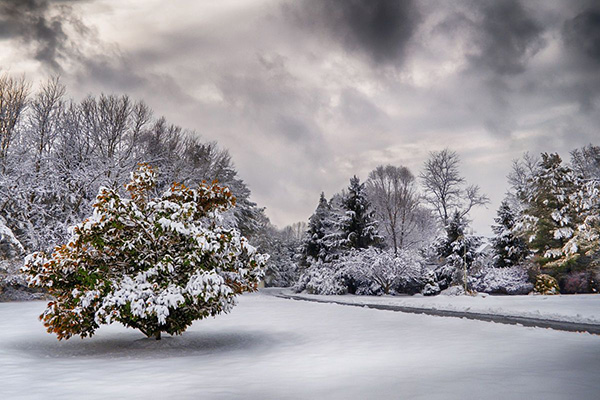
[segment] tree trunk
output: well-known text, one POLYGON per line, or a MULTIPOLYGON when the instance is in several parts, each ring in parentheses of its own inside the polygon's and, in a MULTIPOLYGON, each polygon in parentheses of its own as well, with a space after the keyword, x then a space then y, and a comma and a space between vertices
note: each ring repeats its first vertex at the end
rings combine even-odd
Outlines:
POLYGON ((159 331, 154 334, 154 338, 157 340, 161 340, 161 331, 159 331))

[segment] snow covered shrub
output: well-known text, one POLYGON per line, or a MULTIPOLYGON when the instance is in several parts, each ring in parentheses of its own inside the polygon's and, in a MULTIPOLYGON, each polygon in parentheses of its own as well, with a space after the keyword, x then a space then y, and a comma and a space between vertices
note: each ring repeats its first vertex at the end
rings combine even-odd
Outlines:
POLYGON ((465 290, 463 286, 452 286, 440 292, 440 295, 447 296, 461 296, 472 293, 470 292, 465 292, 465 290))
POLYGON ((415 251, 399 251, 397 255, 372 247, 366 249, 354 250, 341 254, 337 259, 327 263, 315 262, 306 270, 295 287, 296 291, 304 291, 317 294, 339 294, 350 293, 362 295, 369 295, 392 294, 401 292, 418 293, 424 285, 422 259, 415 251))
POLYGON ((344 271, 339 269, 339 265, 317 261, 312 264, 300 277, 298 281, 292 289, 296 292, 300 292, 304 291, 310 294, 333 295, 339 295, 347 293, 347 286, 344 277, 344 271))
POLYGON ((373 247, 352 251, 347 253, 334 262, 345 279, 349 292, 362 295, 369 295, 392 294, 403 292, 408 292, 412 294, 420 292, 423 285, 423 260, 416 251, 401 250, 396 254, 373 247))
POLYGON ((298 278, 298 267, 297 263, 290 260, 283 260, 280 262, 272 262, 270 258, 265 271, 264 281, 266 287, 289 287, 294 285, 298 278))
POLYGON ((555 278, 549 275, 545 274, 541 274, 537 276, 534 288, 535 293, 547 295, 554 295, 560 293, 559 285, 555 278))
POLYGON ((528 270, 523 266, 518 265, 506 267, 484 267, 476 274, 469 279, 471 287, 476 291, 493 294, 522 295, 527 294, 533 290, 533 286, 529 281, 528 270))
POLYGON ((431 270, 426 273, 425 278, 425 285, 422 291, 422 294, 426 296, 430 296, 437 295, 441 292, 440 288, 437 282, 435 271, 431 270))
POLYGON ((366 270, 367 278, 380 286, 385 294, 405 292, 412 294, 420 292, 424 284, 423 273, 423 259, 417 252, 409 250, 399 250, 396 256, 388 252, 380 252, 375 262, 367 266, 366 270))
POLYGON ((156 183, 156 171, 146 164, 140 164, 126 187, 130 198, 122 197, 115 189, 101 188, 97 197, 92 216, 72 228, 72 237, 66 245, 57 246, 51 255, 39 252, 29 255, 22 270, 30 286, 46 288, 54 298, 40 317, 49 331, 56 333, 59 339, 68 339, 74 335, 91 336, 100 325, 116 321, 139 330, 149 337, 160 338, 161 332, 180 335, 195 320, 229 311, 235 303, 235 295, 256 289, 266 258, 257 252, 237 230, 224 228, 220 214, 234 205, 235 200, 227 188, 202 183, 196 190, 176 183, 158 198, 150 198, 150 193, 156 183))

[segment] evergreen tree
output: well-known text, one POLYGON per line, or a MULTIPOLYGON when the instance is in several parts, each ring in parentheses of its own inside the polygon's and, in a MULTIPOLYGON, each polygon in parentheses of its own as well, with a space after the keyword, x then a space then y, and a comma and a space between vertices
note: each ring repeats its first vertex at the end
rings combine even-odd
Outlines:
POLYGON ((525 221, 528 226, 529 240, 529 246, 537 255, 538 262, 542 266, 562 256, 564 246, 572 237, 575 231, 579 217, 573 202, 577 187, 572 171, 568 166, 563 165, 560 157, 557 153, 551 154, 543 153, 539 168, 532 181, 532 192, 527 202, 525 214, 525 221))
POLYGON ((438 280, 439 285, 442 290, 456 282, 464 269, 469 269, 472 265, 477 256, 476 248, 481 244, 481 237, 466 234, 467 222, 457 209, 453 214, 446 228, 446 237, 439 242, 437 248, 438 255, 444 261, 436 271, 436 275, 438 280))
POLYGON ((497 224, 491 227, 496 236, 493 240, 494 247, 496 255, 494 264, 498 267, 510 267, 518 264, 526 258, 529 253, 527 246, 523 239, 517 234, 518 221, 518 217, 511 208, 508 201, 504 200, 501 204, 497 212, 498 216, 494 219, 497 224))
POLYGON ((365 185, 360 183, 359 178, 355 176, 350 179, 350 183, 347 193, 342 203, 344 212, 340 222, 340 233, 344 247, 359 249, 377 245, 383 242, 383 238, 378 234, 377 223, 374 219, 374 214, 367 196, 365 185))
POLYGON ((331 233, 333 226, 331 208, 325 197, 324 193, 321 193, 318 205, 314 213, 309 219, 307 234, 302 247, 302 263, 304 266, 311 264, 311 259, 316 260, 325 261, 328 255, 330 249, 325 238, 331 233))
POLYGON ((528 241, 528 247, 535 253, 535 260, 543 273, 552 275, 558 281, 563 292, 573 292, 572 287, 578 287, 577 291, 592 291, 597 287, 600 274, 600 222, 600 204, 598 195, 600 184, 594 172, 596 164, 593 151, 585 149, 581 152, 573 151, 573 168, 564 164, 558 154, 542 154, 541 159, 532 170, 530 175, 520 186, 526 188, 518 193, 523 206, 522 222, 524 229, 524 239, 528 241))

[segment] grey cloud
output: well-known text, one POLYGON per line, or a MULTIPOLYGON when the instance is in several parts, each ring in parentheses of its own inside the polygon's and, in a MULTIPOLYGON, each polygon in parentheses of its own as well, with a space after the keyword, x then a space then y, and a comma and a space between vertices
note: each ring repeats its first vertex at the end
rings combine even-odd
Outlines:
POLYGON ((580 13, 573 18, 566 21, 562 32, 564 40, 567 46, 586 56, 588 60, 596 64, 600 64, 600 5, 595 8, 590 8, 580 13))
POLYGON ((347 52, 366 54, 374 63, 386 63, 399 64, 405 58, 409 42, 420 21, 420 16, 416 6, 412 1, 360 0, 321 0, 319 1, 306 1, 286 7, 288 14, 293 16, 295 20, 309 30, 317 29, 318 32, 326 34, 342 45, 347 52))
POLYGON ((545 31, 542 26, 523 6, 519 1, 515 0, 478 2, 474 3, 480 14, 480 20, 476 24, 475 41, 477 48, 474 53, 467 55, 471 63, 476 69, 488 70, 500 75, 513 75, 523 72, 529 59, 537 53, 545 44, 541 34, 545 31))
POLYGON ((34 58, 56 71, 61 71, 60 60, 69 49, 68 38, 64 28, 67 23, 75 25, 75 29, 81 32, 82 25, 80 20, 73 15, 71 6, 64 3, 60 4, 44 0, 0 0, 0 38, 21 40, 31 48, 34 58))

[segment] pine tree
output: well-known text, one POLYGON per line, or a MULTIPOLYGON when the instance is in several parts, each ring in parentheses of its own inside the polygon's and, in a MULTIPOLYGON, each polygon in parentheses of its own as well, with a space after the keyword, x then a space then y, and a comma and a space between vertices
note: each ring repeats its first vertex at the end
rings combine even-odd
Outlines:
POLYGON ((577 187, 574 176, 571 169, 563 164, 560 155, 543 153, 538 172, 534 175, 532 185, 533 190, 527 202, 525 217, 529 230, 529 246, 537 255, 537 260, 542 266, 562 256, 564 246, 572 237, 575 231, 579 217, 576 209, 573 205, 573 197, 576 193, 577 187))
POLYGON ((444 289, 456 281, 464 269, 469 269, 472 265, 477 256, 476 248, 481 244, 481 238, 466 233, 467 226, 467 222, 458 210, 453 213, 446 228, 446 237, 440 241, 437 247, 438 256, 445 260, 436 272, 440 288, 444 289))
POLYGON ((496 236, 493 240, 493 243, 496 255, 494 264, 498 267, 508 267, 516 265, 523 261, 529 253, 526 243, 518 234, 517 230, 518 224, 518 218, 510 206, 506 199, 501 204, 495 219, 496 225, 491 227, 496 236))
POLYGON ((229 311, 235 303, 235 296, 245 291, 255 290, 262 273, 266 257, 258 253, 236 229, 225 228, 222 224, 221 213, 232 207, 235 200, 227 188, 204 184, 193 190, 177 182, 159 197, 151 199, 150 195, 156 184, 156 173, 150 166, 143 164, 132 175, 131 182, 126 186, 130 198, 122 197, 115 189, 101 188, 97 197, 92 216, 74 227, 70 241, 65 245, 57 246, 51 255, 40 252, 29 255, 22 270, 30 286, 46 288, 54 298, 41 317, 49 332, 55 332, 59 339, 67 339, 74 335, 91 336, 100 325, 116 321, 139 330, 149 337, 160 338, 162 332, 179 335, 195 320, 229 311))
POLYGON ((325 193, 321 193, 318 205, 314 213, 309 219, 308 227, 305 240, 302 246, 302 263, 304 266, 311 264, 311 259, 316 260, 325 261, 330 250, 325 237, 331 233, 333 226, 331 215, 331 208, 324 194, 325 193))
POLYGON ((369 202, 364 184, 361 184, 358 177, 354 176, 350 181, 347 194, 343 200, 343 208, 345 212, 340 221, 340 233, 342 237, 342 242, 346 248, 352 248, 359 249, 377 245, 383 242, 383 238, 378 234, 377 223, 374 219, 374 213, 369 202))

